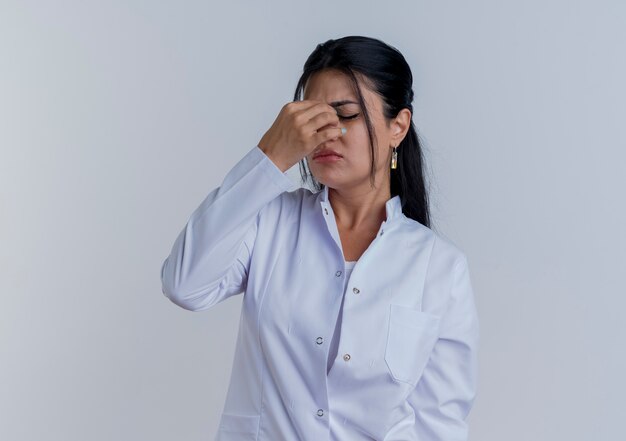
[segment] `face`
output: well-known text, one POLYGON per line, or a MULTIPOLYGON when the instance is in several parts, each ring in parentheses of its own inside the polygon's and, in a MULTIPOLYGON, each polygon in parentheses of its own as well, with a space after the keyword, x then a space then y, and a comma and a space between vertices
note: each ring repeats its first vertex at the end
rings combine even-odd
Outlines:
MULTIPOLYGON (((344 73, 334 70, 325 70, 312 75, 307 82, 304 89, 303 98, 322 101, 330 105, 336 101, 349 101, 353 102, 336 107, 340 125, 347 128, 347 133, 334 140, 329 140, 319 145, 306 157, 312 174, 320 182, 331 188, 363 188, 364 193, 371 189, 370 177, 371 157, 368 134, 364 117, 355 92, 348 77, 344 73), (334 162, 324 162, 313 159, 314 153, 326 147, 336 151, 344 157, 334 162)), ((357 76, 376 136, 374 148, 377 153, 375 160, 376 187, 389 182, 389 171, 391 159, 392 146, 398 146, 410 125, 410 111, 404 108, 397 118, 388 123, 383 116, 381 97, 367 88, 364 82, 357 76)))

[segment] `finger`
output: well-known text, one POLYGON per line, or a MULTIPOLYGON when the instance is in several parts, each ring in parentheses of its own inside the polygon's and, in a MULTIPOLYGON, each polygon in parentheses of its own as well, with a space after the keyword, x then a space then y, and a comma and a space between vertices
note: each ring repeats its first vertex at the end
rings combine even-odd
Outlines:
POLYGON ((301 111, 302 117, 310 120, 321 114, 328 114, 337 117, 337 110, 325 102, 315 100, 317 101, 313 101, 315 104, 301 111))
POLYGON ((306 112, 311 109, 324 103, 324 102, 317 100, 302 100, 300 101, 294 101, 290 103, 296 109, 296 113, 299 113, 306 112))
POLYGON ((316 146, 324 142, 329 140, 333 140, 345 135, 347 128, 343 127, 329 127, 316 132, 313 136, 314 141, 316 146))
POLYGON ((309 133, 319 131, 327 127, 327 126, 332 127, 336 126, 340 123, 339 118, 333 108, 333 112, 323 111, 318 113, 309 120, 303 127, 304 130, 309 133))

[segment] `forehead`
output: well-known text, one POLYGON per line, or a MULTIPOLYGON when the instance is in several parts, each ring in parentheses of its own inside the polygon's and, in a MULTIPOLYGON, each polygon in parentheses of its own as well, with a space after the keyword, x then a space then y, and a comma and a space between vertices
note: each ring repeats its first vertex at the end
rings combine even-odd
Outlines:
MULTIPOLYGON (((358 105, 357 95, 352 83, 348 76, 342 72, 334 70, 325 70, 313 74, 307 81, 303 91, 304 99, 318 100, 327 102, 332 105, 358 105)), ((360 83, 361 91, 367 101, 368 92, 364 86, 360 83)))

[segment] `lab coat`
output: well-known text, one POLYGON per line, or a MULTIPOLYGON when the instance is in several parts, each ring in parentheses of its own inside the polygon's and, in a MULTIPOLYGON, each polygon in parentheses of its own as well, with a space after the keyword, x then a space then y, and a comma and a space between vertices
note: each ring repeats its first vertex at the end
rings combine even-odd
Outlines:
POLYGON ((243 293, 241 312, 231 377, 215 441, 323 441, 383 440, 388 441, 463 441, 468 439, 467 416, 476 397, 477 375, 478 318, 465 254, 450 241, 403 214, 399 195, 385 202, 386 217, 372 242, 356 263, 345 281, 345 261, 333 210, 328 197, 328 187, 317 193, 299 187, 255 145, 228 171, 220 186, 212 190, 193 212, 161 267, 162 293, 175 304, 190 311, 203 311, 234 295, 243 293), (341 305, 342 318, 335 359, 327 373, 327 356, 341 305))

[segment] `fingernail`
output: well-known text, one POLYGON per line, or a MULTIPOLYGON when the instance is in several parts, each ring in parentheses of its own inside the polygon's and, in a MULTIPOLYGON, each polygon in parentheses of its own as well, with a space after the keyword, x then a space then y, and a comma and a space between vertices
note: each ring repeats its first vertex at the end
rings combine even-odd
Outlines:
POLYGON ((342 127, 341 130, 342 135, 346 133, 347 131, 348 130, 344 127, 342 127))

